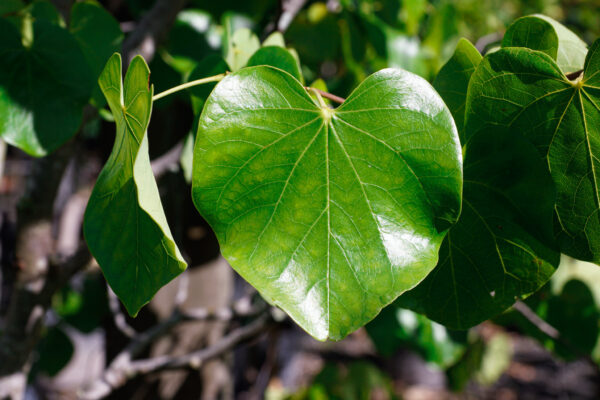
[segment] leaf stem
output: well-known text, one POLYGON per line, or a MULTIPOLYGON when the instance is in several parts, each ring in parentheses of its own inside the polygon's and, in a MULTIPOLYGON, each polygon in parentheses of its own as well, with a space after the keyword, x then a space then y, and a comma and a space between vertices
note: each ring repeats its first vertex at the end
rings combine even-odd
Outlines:
POLYGON ((328 99, 337 103, 342 104, 345 100, 344 98, 334 95, 316 88, 310 87, 305 87, 306 90, 312 91, 316 94, 319 101, 322 101, 321 97, 324 97, 328 99))
POLYGON ((195 86, 213 82, 217 82, 223 79, 228 73, 224 73, 192 81, 179 85, 155 95, 154 95, 152 100, 155 101, 167 96, 173 93, 195 86))

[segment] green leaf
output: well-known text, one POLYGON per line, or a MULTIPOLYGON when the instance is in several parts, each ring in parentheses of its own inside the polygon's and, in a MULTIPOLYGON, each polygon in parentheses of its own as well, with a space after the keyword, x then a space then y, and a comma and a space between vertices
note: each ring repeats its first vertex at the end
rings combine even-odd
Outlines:
POLYGON ((275 46, 281 47, 285 48, 285 41, 284 37, 282 33, 278 31, 276 31, 272 33, 262 42, 262 47, 275 46))
POLYGON ((557 219, 556 228, 561 251, 576 258, 600 263, 600 192, 598 188, 600 184, 600 162, 600 88, 600 40, 590 49, 582 77, 573 82, 568 80, 553 60, 544 53, 522 48, 505 48, 485 57, 472 77, 467 98, 466 132, 467 137, 478 131, 500 125, 526 136, 546 159, 557 191, 556 206, 557 219))
MULTIPOLYGON (((99 76, 103 67, 112 54, 119 50, 123 38, 123 34, 117 21, 100 5, 94 1, 87 0, 82 2, 76 2, 71 11, 69 30, 79 44, 91 70, 96 80, 99 76)), ((106 103, 98 85, 95 85, 92 95, 93 102, 96 106, 101 107, 106 103)))
POLYGON ((508 29, 502 41, 502 47, 524 47, 544 52, 554 59, 562 71, 566 74, 581 70, 583 67, 587 52, 587 45, 578 36, 561 24, 553 19, 543 15, 537 14, 517 19, 508 29))
POLYGON ((44 20, 58 26, 64 27, 65 23, 55 6, 51 2, 47 0, 36 0, 25 9, 26 13, 30 14, 34 20, 44 20))
POLYGON ((434 363, 443 369, 455 363, 465 351, 467 342, 466 332, 451 331, 443 326, 409 310, 399 307, 395 303, 383 309, 375 319, 365 326, 378 352, 385 356, 392 356, 399 348, 411 348, 417 352, 428 362, 434 363))
POLYGON ((227 51, 225 59, 232 71, 236 71, 246 66, 247 63, 250 58, 260 47, 260 43, 258 38, 249 28, 241 28, 234 32, 227 42, 227 51))
POLYGON ((7 14, 11 14, 16 12, 20 10, 25 6, 22 0, 3 0, 0 4, 0 17, 1 17, 7 14))
POLYGON ((466 39, 462 38, 458 43, 454 54, 442 68, 434 81, 433 85, 443 99, 453 115, 459 134, 463 136, 465 108, 468 84, 472 74, 482 58, 478 50, 466 39))
POLYGON ((546 53, 555 60, 558 53, 558 36, 555 30, 550 23, 543 19, 535 16, 526 16, 516 20, 510 25, 505 34, 502 41, 502 47, 525 47, 533 50, 537 50, 546 53))
POLYGON ((554 194, 552 181, 535 148, 521 136, 499 129, 489 129, 472 138, 466 145, 463 208, 459 222, 452 227, 440 251, 440 263, 432 273, 414 289, 401 297, 399 305, 425 314, 430 318, 450 328, 463 329, 473 326, 503 311, 513 304, 516 297, 522 297, 533 293, 549 279, 559 262, 559 255, 549 244, 552 240, 552 217, 554 194))
POLYGON ((75 39, 64 29, 45 21, 37 21, 33 23, 33 42, 30 48, 23 47, 20 34, 10 22, 0 18, 0 98, 0 136, 7 142, 34 156, 43 156, 56 149, 72 137, 77 131, 81 123, 83 106, 88 102, 92 88, 93 78, 85 59, 75 39))
POLYGON ((370 75, 338 109, 319 108, 298 81, 285 72, 269 67, 250 67, 229 75, 218 84, 207 101, 200 120, 194 155, 193 196, 196 206, 215 231, 223 254, 237 271, 261 292, 266 299, 281 307, 310 334, 321 340, 328 338, 339 339, 363 325, 400 294, 417 284, 436 265, 439 246, 448 228, 457 218, 460 209, 462 173, 460 144, 451 115, 441 99, 425 80, 405 71, 389 69, 370 75))
POLYGON ((301 82, 303 82, 303 77, 300 68, 300 66, 296 60, 289 51, 282 47, 270 46, 263 47, 256 51, 248 61, 247 65, 248 67, 253 66, 265 65, 278 68, 288 73, 301 82))
POLYGON ((84 234, 90 250, 100 265, 107 281, 126 307, 130 315, 135 316, 141 307, 147 303, 159 289, 185 269, 186 265, 172 237, 163 211, 157 186, 150 165, 146 130, 150 119, 152 104, 152 88, 148 89, 149 69, 141 56, 135 57, 129 67, 123 84, 121 80, 121 56, 115 53, 109 60, 99 79, 99 83, 115 118, 117 130, 114 148, 95 185, 86 210, 84 222, 84 234))

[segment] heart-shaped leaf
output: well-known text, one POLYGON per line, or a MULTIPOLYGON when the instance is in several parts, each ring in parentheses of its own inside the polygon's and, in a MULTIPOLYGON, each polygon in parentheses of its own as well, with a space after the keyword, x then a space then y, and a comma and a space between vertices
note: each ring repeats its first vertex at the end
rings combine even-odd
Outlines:
POLYGON ((466 131, 467 136, 500 124, 527 137, 547 160, 557 192, 556 207, 557 218, 556 229, 561 251, 576 258, 600 263, 600 174, 600 50, 600 40, 591 47, 586 61, 583 76, 574 81, 569 81, 554 61, 544 53, 523 48, 505 48, 485 57, 472 77, 467 100, 466 131))
POLYGON ((37 21, 33 23, 33 41, 30 48, 24 47, 19 33, 12 23, 0 18, 0 89, 0 136, 9 143, 34 156, 43 156, 59 147, 76 133, 81 123, 83 106, 88 102, 93 84, 92 74, 77 42, 67 31, 46 21, 37 21))
POLYGON ((461 151, 456 130, 450 113, 439 96, 426 81, 406 71, 390 69, 380 71, 366 79, 338 109, 318 107, 298 81, 283 71, 265 66, 245 68, 228 76, 218 84, 207 101, 200 120, 194 155, 193 198, 198 209, 211 225, 219 240, 222 252, 234 268, 270 301, 280 306, 309 333, 320 340, 342 338, 374 317, 381 308, 422 280, 437 263, 439 247, 448 227, 456 220, 460 209, 462 180, 461 151))
POLYGON ((84 222, 84 234, 90 250, 101 267, 107 281, 126 307, 130 315, 135 316, 141 307, 149 301, 158 290, 184 270, 186 265, 172 237, 163 211, 157 186, 150 165, 146 130, 149 122, 152 105, 152 88, 148 89, 149 69, 142 57, 138 56, 131 61, 123 84, 121 78, 121 56, 115 53, 109 60, 99 79, 99 83, 115 119, 117 131, 113 150, 95 185, 86 210, 84 222))
POLYGON ((553 19, 543 15, 536 14, 517 19, 507 30, 502 42, 502 47, 524 47, 544 52, 557 62, 557 64, 565 74, 581 70, 583 67, 587 52, 587 45, 574 33, 553 19))
POLYGON ((521 136, 501 129, 489 129, 476 134, 466 145, 463 208, 459 222, 451 228, 440 250, 440 263, 428 277, 414 289, 399 298, 399 305, 425 314, 430 318, 454 329, 465 329, 477 324, 503 311, 513 304, 516 297, 523 297, 534 292, 548 280, 558 265, 559 255, 552 247, 552 222, 554 199, 553 184, 544 162, 540 159, 534 146, 521 136))
POLYGON ((453 55, 442 68, 434 81, 433 86, 444 100, 451 112, 456 123, 459 134, 462 136, 464 124, 466 98, 469 81, 472 74, 482 58, 481 53, 465 38, 459 40, 457 46, 453 55))

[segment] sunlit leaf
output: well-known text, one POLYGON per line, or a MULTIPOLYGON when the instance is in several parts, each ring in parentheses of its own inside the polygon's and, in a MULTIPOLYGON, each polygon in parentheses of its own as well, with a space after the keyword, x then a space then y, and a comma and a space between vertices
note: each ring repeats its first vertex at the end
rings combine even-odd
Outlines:
POLYGON ((439 96, 426 81, 405 71, 389 69, 371 75, 335 110, 318 107, 298 81, 288 74, 270 67, 250 67, 230 75, 219 83, 207 101, 200 120, 194 156, 193 196, 196 206, 215 231, 223 254, 237 271, 263 294, 267 300, 281 307, 310 334, 319 339, 342 338, 374 317, 382 307, 423 279, 437 262, 439 246, 448 228, 458 218, 462 176, 460 144, 451 115, 439 96))
POLYGON ((263 47, 256 51, 248 61, 247 66, 254 66, 265 65, 275 67, 289 73, 301 82, 303 82, 303 79, 299 64, 289 51, 284 48, 275 46, 266 46, 268 47, 263 47))

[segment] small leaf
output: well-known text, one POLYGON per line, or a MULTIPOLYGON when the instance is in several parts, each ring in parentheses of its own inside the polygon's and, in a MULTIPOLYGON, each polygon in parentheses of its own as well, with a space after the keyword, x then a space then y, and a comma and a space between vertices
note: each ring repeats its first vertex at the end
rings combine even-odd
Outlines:
POLYGON ((7 142, 34 156, 41 157, 58 148, 76 133, 81 123, 83 107, 88 102, 93 84, 93 78, 86 61, 75 39, 64 29, 45 21, 37 21, 33 23, 33 42, 30 48, 24 48, 19 33, 10 22, 0 18, 0 98, 0 136, 7 142))
POLYGON ((557 218, 556 233, 562 252, 582 260, 600 263, 600 161, 600 78, 600 40, 590 48, 583 76, 574 82, 569 81, 551 58, 544 53, 523 48, 504 48, 485 57, 472 77, 467 100, 466 137, 476 132, 500 125, 525 136, 537 147, 541 155, 546 158, 557 191, 556 208, 557 218))
MULTIPOLYGON (((89 0, 75 3, 71 11, 69 30, 78 42, 96 80, 110 56, 119 49, 123 38, 123 34, 117 21, 100 5, 94 1, 89 0)), ((95 85, 92 97, 95 105, 101 107, 105 104, 105 100, 98 85, 95 85)))
POLYGON ((450 229, 440 251, 440 262, 431 274, 414 289, 399 298, 399 305, 422 313, 447 327, 455 329, 466 329, 502 312, 513 304, 516 297, 522 297, 533 293, 549 279, 559 262, 559 255, 552 247, 552 218, 554 195, 553 184, 544 164, 537 154, 536 149, 525 139, 508 131, 488 129, 473 137, 466 145, 463 209, 458 223, 450 229))
POLYGON ((453 115, 459 134, 463 135, 465 108, 468 84, 472 74, 482 58, 481 53, 465 38, 459 40, 454 54, 442 68, 434 81, 433 85, 443 99, 453 115))
POLYGON ((246 66, 247 63, 250 58, 260 47, 260 43, 258 37, 250 30, 246 28, 241 28, 234 32, 230 39, 227 42, 227 52, 225 58, 231 70, 232 71, 236 71, 246 66))
POLYGON ((90 250, 98 262, 110 286, 124 304, 130 315, 135 316, 141 307, 147 303, 159 289, 185 269, 186 265, 171 235, 162 207, 158 190, 150 165, 146 130, 149 122, 152 105, 152 88, 148 89, 149 69, 141 56, 135 57, 130 65, 123 84, 121 80, 121 56, 115 53, 109 60, 99 79, 99 83, 115 118, 117 129, 114 148, 95 185, 86 210, 84 222, 84 234, 90 250))
POLYGON ((574 33, 552 18, 539 14, 518 18, 508 29, 502 42, 502 47, 524 47, 544 52, 556 61, 562 72, 566 74, 581 70, 584 64, 587 52, 587 45, 574 33))
POLYGON ((372 319, 383 307, 424 278, 437 262, 438 249, 447 229, 457 218, 460 209, 462 173, 460 144, 451 115, 441 99, 425 80, 405 71, 389 69, 370 75, 338 109, 319 108, 298 81, 285 72, 269 67, 250 67, 229 75, 218 84, 207 101, 200 121, 194 154, 193 197, 197 208, 215 231, 223 254, 235 269, 270 301, 280 306, 309 333, 319 339, 340 339, 372 319))
POLYGON ((249 67, 254 66, 265 65, 275 67, 287 72, 302 83, 303 81, 303 77, 300 68, 300 66, 296 60, 289 51, 282 47, 270 46, 263 47, 256 51, 248 61, 247 66, 249 67))
POLYGON ((262 42, 262 47, 275 46, 281 47, 285 48, 285 41, 284 37, 282 33, 278 31, 276 31, 272 33, 262 42))

